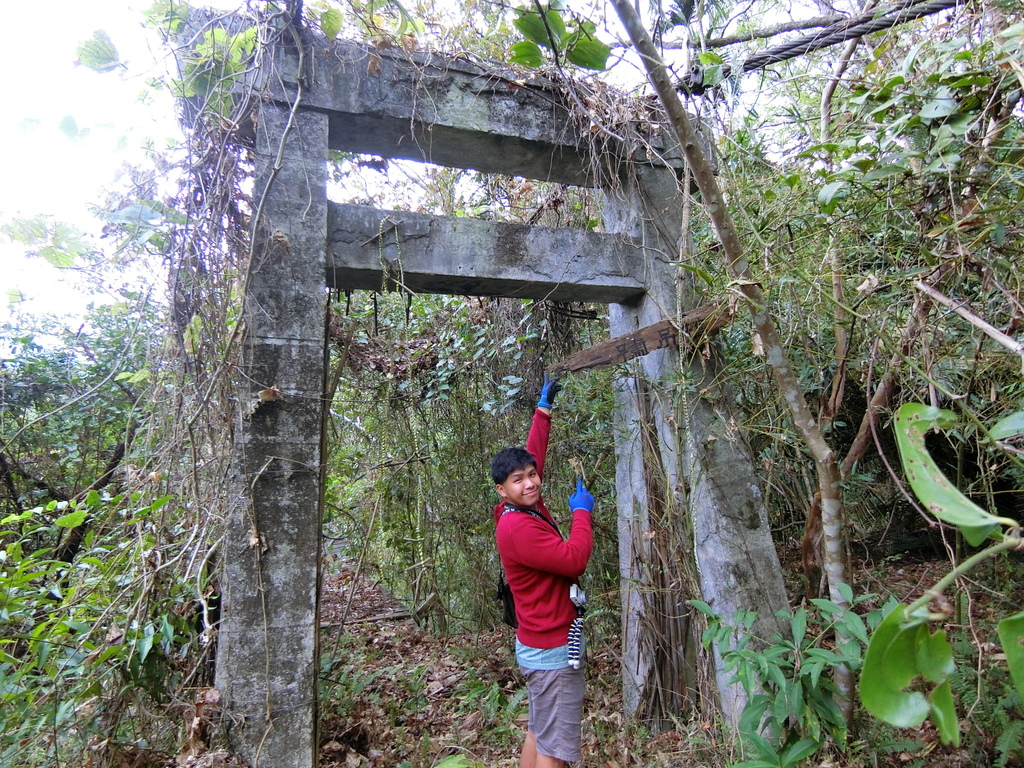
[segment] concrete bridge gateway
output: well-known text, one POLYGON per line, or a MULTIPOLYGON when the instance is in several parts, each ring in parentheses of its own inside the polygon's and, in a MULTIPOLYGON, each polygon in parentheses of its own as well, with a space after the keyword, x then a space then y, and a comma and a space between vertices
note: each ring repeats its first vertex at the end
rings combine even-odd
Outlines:
MULTIPOLYGON (((676 263, 685 257, 678 154, 635 124, 615 126, 623 140, 608 138, 569 106, 574 101, 560 85, 488 71, 470 62, 327 40, 303 30, 301 52, 289 30, 267 52, 256 74, 258 92, 255 249, 245 296, 245 340, 237 388, 239 402, 252 404, 237 424, 232 498, 222 550, 222 618, 218 632, 217 676, 232 749, 255 766, 314 766, 317 752, 318 597, 326 372, 326 288, 376 290, 389 280, 411 291, 608 303, 613 337, 675 317, 698 302, 677 279, 676 263), (328 155, 334 149, 600 188, 605 194, 604 233, 377 210, 327 201, 328 155), (260 391, 271 389, 284 397, 261 400, 260 391)), ((657 583, 659 598, 677 601, 661 612, 675 618, 673 648, 646 637, 638 617, 655 609, 642 588, 651 579, 649 529, 675 508, 691 521, 677 558, 697 558, 701 595, 728 617, 739 607, 784 608, 785 598, 769 533, 753 464, 731 417, 731 401, 714 357, 683 362, 696 394, 681 405, 663 382, 680 374, 679 353, 670 346, 640 357, 635 374, 621 379, 617 395, 616 478, 622 584, 624 681, 627 705, 636 710, 654 684, 681 707, 695 685, 685 653, 695 653, 677 584, 674 595, 657 583)), ((728 686, 720 686, 726 713, 736 708, 728 686)))

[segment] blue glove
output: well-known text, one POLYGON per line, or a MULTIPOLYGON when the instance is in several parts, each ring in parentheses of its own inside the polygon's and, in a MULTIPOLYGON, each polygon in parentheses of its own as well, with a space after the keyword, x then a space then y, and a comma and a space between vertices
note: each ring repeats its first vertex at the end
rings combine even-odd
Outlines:
POLYGON ((555 397, 562 387, 560 381, 556 378, 550 377, 545 371, 539 400, 537 404, 537 408, 551 408, 555 397))
POLYGON ((588 512, 592 512, 595 502, 594 498, 584 485, 582 476, 579 475, 576 490, 569 498, 569 506, 572 511, 580 509, 584 510, 588 512))

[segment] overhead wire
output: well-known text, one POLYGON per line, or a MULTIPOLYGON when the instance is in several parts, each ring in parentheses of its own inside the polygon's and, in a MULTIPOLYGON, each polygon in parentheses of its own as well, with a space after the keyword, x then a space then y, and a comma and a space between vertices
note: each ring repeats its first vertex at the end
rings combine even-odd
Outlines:
MULTIPOLYGON (((953 8, 965 0, 931 0, 922 3, 917 0, 903 0, 880 12, 868 14, 831 25, 815 32, 750 56, 738 68, 739 72, 747 73, 828 47, 953 8)), ((677 90, 699 95, 715 84, 704 82, 704 67, 697 66, 692 69, 686 78, 675 85, 677 90)), ((733 65, 723 65, 722 70, 723 79, 733 75, 733 65)))

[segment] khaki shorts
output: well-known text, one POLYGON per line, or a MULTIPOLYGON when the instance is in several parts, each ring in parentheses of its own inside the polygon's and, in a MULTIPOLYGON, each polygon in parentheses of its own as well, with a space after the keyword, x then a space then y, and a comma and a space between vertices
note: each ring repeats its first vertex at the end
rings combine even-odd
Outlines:
POLYGON ((571 763, 579 760, 581 755, 581 727, 585 679, 585 672, 582 665, 578 670, 571 667, 554 670, 535 670, 519 668, 526 679, 529 702, 529 715, 528 728, 536 737, 538 753, 571 763))

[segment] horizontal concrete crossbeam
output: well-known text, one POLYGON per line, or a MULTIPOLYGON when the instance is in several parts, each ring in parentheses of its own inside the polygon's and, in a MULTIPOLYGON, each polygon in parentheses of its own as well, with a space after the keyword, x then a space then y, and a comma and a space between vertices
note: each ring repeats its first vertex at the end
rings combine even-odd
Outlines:
POLYGON ((628 303, 643 296, 643 257, 638 245, 622 236, 565 228, 550 228, 396 211, 384 211, 366 206, 331 203, 328 210, 328 284, 335 289, 377 289, 400 286, 413 292, 615 303, 628 303))
MULTIPOLYGON (((586 186, 598 186, 601 177, 617 176, 627 156, 634 161, 664 163, 670 153, 676 158, 669 163, 681 168, 678 152, 665 153, 658 137, 646 139, 656 147, 649 155, 644 143, 629 136, 635 132, 633 123, 613 127, 628 145, 603 133, 586 118, 574 120, 569 106, 573 101, 565 88, 543 78, 520 79, 513 73, 481 68, 467 59, 406 52, 399 48, 382 50, 350 41, 329 41, 310 32, 311 48, 304 63, 307 75, 302 105, 329 115, 331 149, 428 162, 446 166, 586 186)), ((275 81, 266 83, 273 97, 287 103, 296 98, 297 58, 280 48, 275 55, 275 81)))

